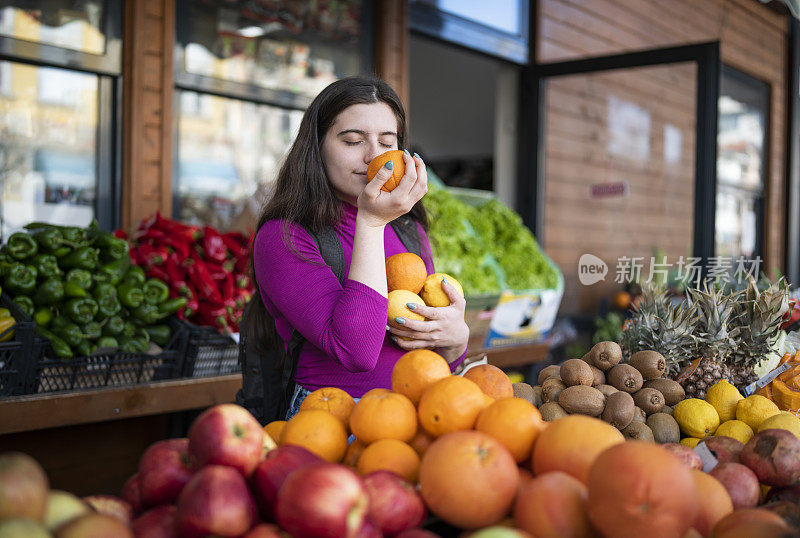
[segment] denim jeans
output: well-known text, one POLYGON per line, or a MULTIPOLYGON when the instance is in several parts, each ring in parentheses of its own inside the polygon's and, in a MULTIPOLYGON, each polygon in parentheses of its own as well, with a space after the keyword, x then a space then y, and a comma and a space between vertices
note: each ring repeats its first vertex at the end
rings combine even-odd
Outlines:
POLYGON ((297 414, 302 403, 305 399, 311 392, 299 385, 296 385, 293 395, 290 401, 289 408, 287 412, 286 419, 287 421, 297 414))

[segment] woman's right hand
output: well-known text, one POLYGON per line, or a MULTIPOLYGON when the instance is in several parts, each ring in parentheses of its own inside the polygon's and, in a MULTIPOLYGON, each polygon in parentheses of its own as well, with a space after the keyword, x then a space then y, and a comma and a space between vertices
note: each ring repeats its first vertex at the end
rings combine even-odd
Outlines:
POLYGON ((427 174, 425 165, 422 159, 417 154, 414 158, 406 151, 403 156, 405 164, 405 173, 397 187, 389 193, 380 189, 392 175, 392 170, 382 166, 374 177, 365 187, 357 199, 358 212, 357 219, 362 220, 365 224, 376 227, 384 226, 393 220, 409 212, 413 207, 427 192, 427 174))

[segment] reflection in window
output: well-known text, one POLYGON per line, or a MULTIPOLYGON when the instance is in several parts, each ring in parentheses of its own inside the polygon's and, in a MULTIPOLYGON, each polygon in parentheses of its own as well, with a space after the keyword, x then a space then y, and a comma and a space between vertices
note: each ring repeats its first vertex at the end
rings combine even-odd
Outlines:
POLYGON ((522 21, 522 2, 518 0, 496 0, 489 2, 482 0, 411 0, 415 2, 428 5, 441 11, 450 13, 511 34, 519 34, 522 21))
POLYGON ((103 12, 103 0, 48 0, 44 2, 30 2, 22 0, 1 0, 0 5, 0 35, 27 41, 60 47, 97 55, 105 53, 106 40, 102 30, 103 12))
POLYGON ((760 235, 763 223, 764 160, 768 95, 768 86, 754 78, 725 66, 722 72, 718 109, 717 204, 716 210, 715 251, 716 256, 754 258, 760 254, 760 235))
POLYGON ((0 73, 8 83, 0 83, 0 102, 0 177, 2 181, 2 233, 5 237, 33 219, 66 224, 88 224, 94 215, 94 205, 96 194, 96 145, 98 94, 98 76, 57 69, 37 67, 13 62, 0 61, 0 73))
POLYGON ((313 97, 326 86, 337 79, 362 72, 360 47, 362 0, 321 1, 317 2, 291 1, 239 4, 221 0, 209 0, 204 2, 185 2, 189 16, 185 17, 184 68, 187 73, 241 83, 313 97))
POLYGON ((176 217, 187 222, 204 223, 224 229, 244 229, 255 224, 254 220, 290 145, 296 135, 302 116, 302 112, 188 91, 179 91, 179 100, 176 203, 176 217))

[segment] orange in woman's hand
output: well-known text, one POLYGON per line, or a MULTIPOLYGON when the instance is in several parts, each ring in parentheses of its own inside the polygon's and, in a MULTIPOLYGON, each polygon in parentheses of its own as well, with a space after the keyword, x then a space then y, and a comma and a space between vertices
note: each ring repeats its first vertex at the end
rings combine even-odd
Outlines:
POLYGON ((367 171, 367 177, 370 182, 377 173, 387 162, 391 160, 393 164, 392 175, 382 187, 382 190, 389 192, 393 190, 399 183, 405 173, 405 164, 403 156, 404 152, 401 150, 391 150, 377 156, 370 161, 367 171))

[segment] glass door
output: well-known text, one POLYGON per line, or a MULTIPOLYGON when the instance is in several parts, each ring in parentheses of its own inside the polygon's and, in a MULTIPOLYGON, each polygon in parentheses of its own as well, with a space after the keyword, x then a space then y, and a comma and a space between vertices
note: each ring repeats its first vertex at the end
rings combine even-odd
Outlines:
POLYGON ((522 168, 530 171, 519 186, 522 213, 548 253, 563 271, 566 285, 561 310, 563 314, 594 313, 603 297, 609 297, 629 281, 663 280, 669 271, 690 280, 699 279, 709 261, 713 261, 716 179, 716 131, 719 72, 718 47, 715 43, 648 51, 535 66, 528 81, 538 107, 522 117, 536 117, 536 127, 524 143, 522 168))

